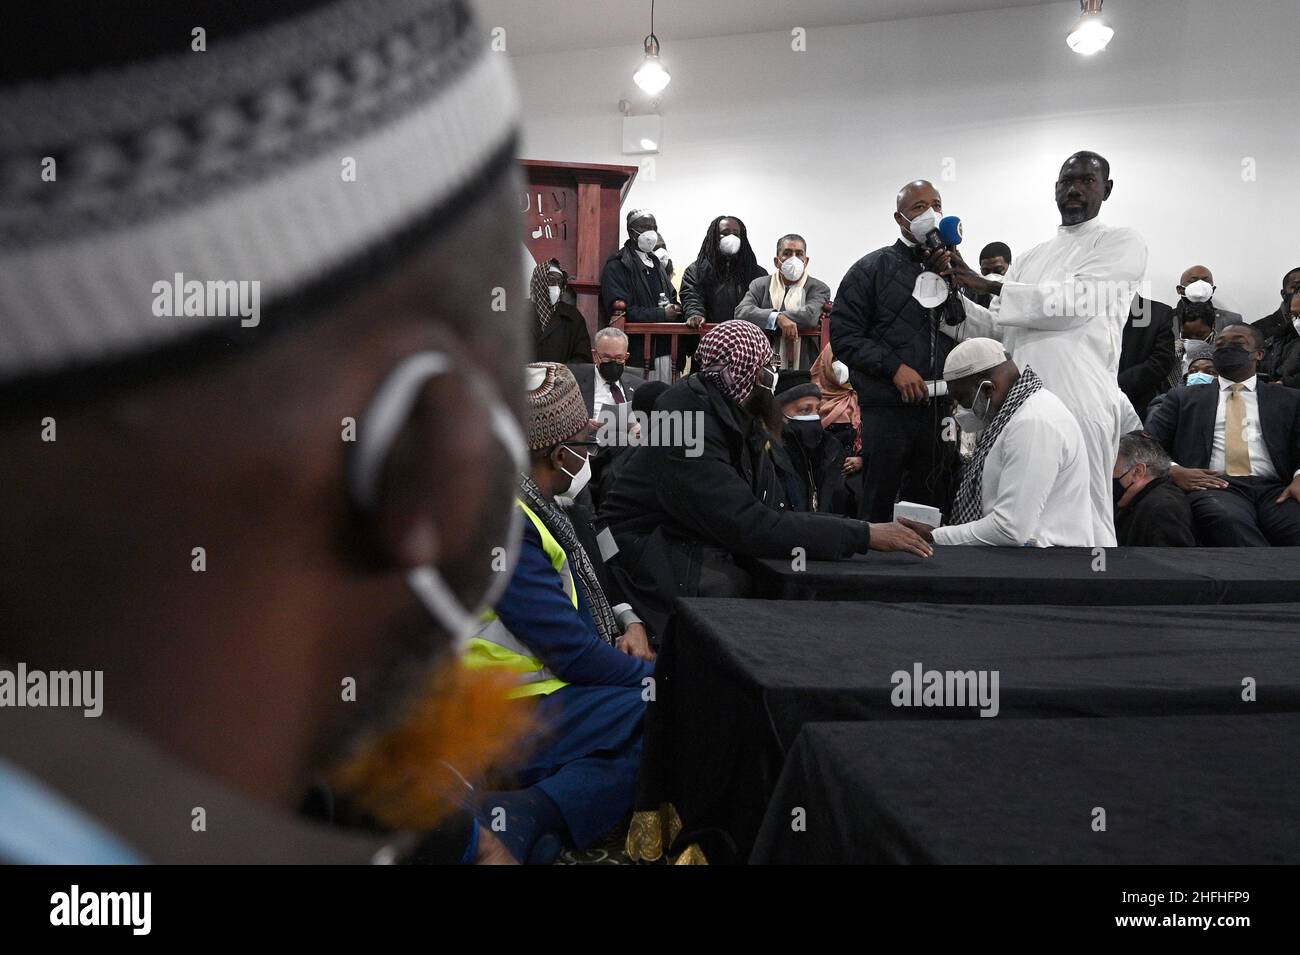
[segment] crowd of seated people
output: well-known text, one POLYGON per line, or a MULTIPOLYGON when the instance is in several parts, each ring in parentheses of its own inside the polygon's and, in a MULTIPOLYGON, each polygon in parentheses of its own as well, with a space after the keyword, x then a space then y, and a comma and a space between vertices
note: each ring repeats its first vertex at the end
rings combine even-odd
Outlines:
MULTIPOLYGON (((676 472, 694 473, 661 448, 638 448, 639 422, 652 411, 704 413, 706 436, 718 427, 730 466, 767 510, 830 515, 913 530, 925 541, 1014 545, 1257 546, 1297 544, 1296 432, 1285 400, 1300 383, 1300 268, 1283 275, 1278 310, 1250 325, 1215 299, 1219 288, 1211 267, 1193 264, 1180 274, 1172 307, 1146 294, 1134 294, 1122 327, 1117 384, 1119 427, 1104 465, 1114 537, 1108 539, 1098 524, 1096 439, 1069 400, 1066 406, 1084 428, 1095 527, 1090 535, 1071 514, 1048 530, 1034 520, 1009 521, 1008 502, 1039 498, 1048 513, 1057 508, 1063 471, 1030 478, 1009 456, 1029 420, 992 373, 1004 363, 1018 374, 1041 372, 1005 344, 1003 354, 991 353, 965 407, 945 364, 955 342, 946 327, 954 298, 934 308, 919 301, 912 287, 926 271, 943 271, 944 263, 920 238, 942 211, 942 198, 932 184, 919 179, 900 190, 895 216, 899 240, 855 262, 837 289, 829 344, 808 335, 831 305, 831 288, 809 273, 808 241, 793 231, 777 238, 770 273, 759 266, 743 219, 728 213, 710 221, 695 260, 675 269, 653 213, 639 208, 627 213, 627 242, 607 263, 602 278, 600 319, 590 359, 566 357, 594 418, 626 403, 618 428, 603 430, 592 460, 591 500, 629 551, 655 558, 639 562, 642 577, 657 567, 658 589, 697 592, 746 592, 736 557, 772 550, 759 521, 735 541, 719 521, 748 498, 714 499, 718 486, 703 481, 687 503, 676 472), (771 355, 770 401, 757 408, 753 389, 737 407, 737 389, 701 363, 697 348, 703 326, 742 322, 761 332, 771 355), (641 345, 621 331, 626 322, 682 323, 677 367, 669 367, 667 336, 655 336, 650 367, 640 370, 641 345), (964 532, 893 521, 899 501, 932 506, 948 528, 964 523, 964 532), (1245 464, 1224 429, 1241 421, 1248 436, 1245 464), (1229 404, 1205 414, 1210 391, 1229 404), (654 383, 635 417, 636 391, 654 383), (1252 360, 1223 368, 1244 350, 1252 360), (1185 450, 1194 431, 1198 454, 1185 450), (1013 462, 1004 479, 998 462, 1013 462), (682 539, 699 552, 683 553, 682 539)), ((978 307, 997 307, 1001 284, 1014 270, 1010 247, 994 241, 979 254, 985 288, 962 287, 960 295, 978 307)), ((1066 162, 1105 169, 1105 160, 1083 152, 1066 162)), ((1066 384, 1058 378, 1029 408, 1041 407, 1066 384)), ((1073 441, 1063 421, 1048 443, 1073 441)))

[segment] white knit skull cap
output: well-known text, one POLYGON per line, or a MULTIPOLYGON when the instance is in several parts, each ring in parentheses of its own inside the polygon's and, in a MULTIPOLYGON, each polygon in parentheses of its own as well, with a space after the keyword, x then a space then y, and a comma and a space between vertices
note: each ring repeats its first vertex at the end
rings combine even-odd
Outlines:
POLYGON ((226 0, 155 6, 130 18, 113 4, 71 0, 53 6, 34 65, 26 74, 0 64, 0 383, 108 363, 200 339, 265 335, 278 308, 414 250, 469 211, 512 170, 519 106, 505 55, 493 51, 467 0, 286 0, 273 4, 226 0))

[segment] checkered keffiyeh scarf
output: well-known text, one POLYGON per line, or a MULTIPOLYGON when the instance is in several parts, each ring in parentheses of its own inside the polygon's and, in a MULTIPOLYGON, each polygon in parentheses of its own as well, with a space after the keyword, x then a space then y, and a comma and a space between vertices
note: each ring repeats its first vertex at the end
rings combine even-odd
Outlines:
POLYGON ((957 492, 950 524, 955 525, 973 522, 982 516, 982 472, 987 455, 1007 424, 1031 395, 1043 388, 1042 381, 1027 365, 1017 382, 1011 389, 993 421, 983 430, 979 432, 974 453, 964 470, 960 486, 957 492))
POLYGON ((742 404, 751 394, 760 369, 772 361, 772 350, 765 333, 750 321, 733 319, 721 323, 701 338, 694 360, 704 377, 716 384, 727 398, 742 404))
POLYGON ((530 295, 536 310, 537 320, 542 332, 546 331, 553 317, 555 308, 550 302, 548 289, 547 274, 549 266, 545 263, 540 263, 535 266, 532 275, 530 285, 530 295))

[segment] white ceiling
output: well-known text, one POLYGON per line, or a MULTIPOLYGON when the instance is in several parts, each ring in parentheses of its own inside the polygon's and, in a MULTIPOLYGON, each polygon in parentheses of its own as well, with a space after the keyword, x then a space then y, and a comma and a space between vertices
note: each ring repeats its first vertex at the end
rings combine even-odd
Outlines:
MULTIPOLYGON (((819 28, 937 15, 1039 5, 1045 0, 797 0, 655 0, 655 32, 666 48, 674 40, 790 30, 794 27, 819 28)), ((508 53, 514 56, 626 45, 639 47, 650 26, 650 0, 476 0, 485 27, 505 27, 508 53)), ((1065 19, 1077 14, 1078 0, 1057 0, 1065 19)))

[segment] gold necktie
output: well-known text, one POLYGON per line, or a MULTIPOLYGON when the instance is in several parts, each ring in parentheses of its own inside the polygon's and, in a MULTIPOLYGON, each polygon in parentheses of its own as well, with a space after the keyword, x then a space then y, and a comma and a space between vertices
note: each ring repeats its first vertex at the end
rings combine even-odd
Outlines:
POLYGON ((1252 472, 1246 430, 1247 425, 1244 398, 1241 393, 1244 387, 1242 383, 1235 383, 1230 386, 1230 392, 1227 399, 1225 418, 1225 473, 1230 476, 1249 476, 1252 472))

